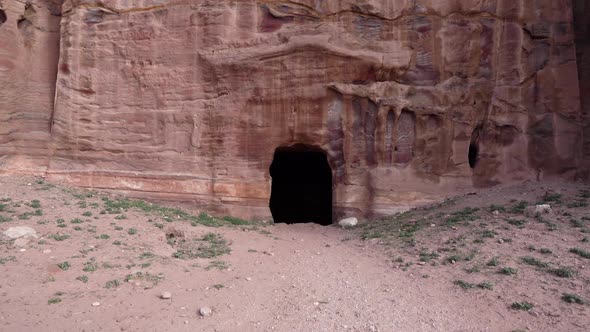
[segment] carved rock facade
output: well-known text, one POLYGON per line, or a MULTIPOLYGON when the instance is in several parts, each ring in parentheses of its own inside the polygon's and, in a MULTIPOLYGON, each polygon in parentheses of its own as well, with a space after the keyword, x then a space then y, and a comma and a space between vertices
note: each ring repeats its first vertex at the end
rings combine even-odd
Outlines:
MULTIPOLYGON (((296 0, 292 1, 258 0, 37 0, 30 2, 0 0, 0 85, 0 168, 5 172, 43 172, 51 179, 68 181, 83 186, 121 190, 156 198, 192 201, 203 208, 246 217, 268 217, 271 186, 270 167, 275 149, 302 143, 325 151, 333 174, 333 217, 390 213, 405 206, 464 189, 553 176, 569 177, 583 174, 589 153, 588 107, 581 108, 578 75, 590 75, 585 61, 577 63, 573 8, 584 7, 583 1, 561 0, 296 0)), ((578 42, 588 40, 586 32, 578 32, 578 42)), ((587 86, 581 98, 588 97, 587 86)))

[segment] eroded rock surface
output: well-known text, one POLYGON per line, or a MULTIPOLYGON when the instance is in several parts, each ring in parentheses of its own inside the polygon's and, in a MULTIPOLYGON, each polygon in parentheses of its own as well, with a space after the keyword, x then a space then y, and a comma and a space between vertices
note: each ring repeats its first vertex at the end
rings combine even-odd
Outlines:
POLYGON ((581 123, 583 129, 582 134, 583 137, 581 163, 579 167, 581 171, 581 176, 586 178, 590 177, 590 2, 582 0, 574 0, 574 18, 576 38, 577 61, 578 65, 578 73, 580 85, 580 92, 582 112, 581 123))
POLYGON ((0 169, 5 169, 13 172, 38 173, 45 170, 51 153, 50 142, 51 138, 50 125, 53 116, 58 56, 59 58, 61 0, 38 0, 30 1, 0 0, 0 169))
POLYGON ((582 115, 571 0, 463 0, 435 1, 319 0, 275 1, 65 0, 59 11, 51 10, 57 1, 34 1, 32 5, 3 0, 8 19, 0 28, 0 36, 9 43, 0 43, 0 69, 8 74, 0 77, 3 86, 0 116, 8 122, 0 130, 3 170, 8 171, 21 168, 24 156, 48 163, 47 176, 86 186, 119 189, 160 198, 190 200, 205 208, 247 217, 267 217, 271 186, 269 171, 275 148, 300 143, 324 149, 333 172, 334 216, 395 212, 397 207, 460 189, 555 176, 571 177, 580 172, 583 155, 582 115), (53 42, 60 41, 59 60, 53 42), (60 33, 54 26, 61 19, 60 33), (53 95, 55 69, 58 73, 53 95))

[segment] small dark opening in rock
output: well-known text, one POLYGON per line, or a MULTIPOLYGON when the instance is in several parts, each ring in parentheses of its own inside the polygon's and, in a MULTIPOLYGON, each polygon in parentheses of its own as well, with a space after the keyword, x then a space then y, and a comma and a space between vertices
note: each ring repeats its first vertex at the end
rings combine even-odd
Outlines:
POLYGON ((32 24, 31 21, 26 18, 22 17, 17 20, 17 28, 19 29, 23 29, 28 27, 33 25, 32 24))
POLYGON ((7 17, 5 11, 1 9, 0 10, 0 27, 3 24, 7 21, 7 17))
POLYGON ((475 168, 476 164, 477 164, 478 158, 479 149, 477 145, 471 144, 470 143, 468 155, 469 163, 469 164, 471 168, 475 168))
POLYGON ((472 134, 468 152, 468 158, 469 164, 472 169, 476 167, 479 159, 479 139, 481 130, 481 126, 477 126, 474 130, 472 134))
POLYGON ((300 223, 316 223, 322 225, 332 225, 332 172, 327 160, 327 156, 321 149, 306 145, 299 144, 289 147, 281 147, 276 150, 270 170, 270 174, 272 178, 272 185, 270 203, 270 209, 275 223, 285 223, 289 224, 300 223))

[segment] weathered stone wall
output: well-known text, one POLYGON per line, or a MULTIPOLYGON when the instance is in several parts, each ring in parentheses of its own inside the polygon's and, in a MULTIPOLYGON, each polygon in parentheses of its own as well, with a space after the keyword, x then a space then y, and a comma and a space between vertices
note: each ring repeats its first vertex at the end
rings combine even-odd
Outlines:
POLYGON ((590 2, 583 0, 574 0, 574 16, 576 39, 577 58, 580 92, 582 111, 582 119, 581 124, 583 128, 583 137, 582 160, 579 166, 580 177, 586 179, 590 178, 590 2))
POLYGON ((49 154, 50 124, 54 108, 54 96, 59 52, 61 0, 40 0, 30 1, 0 0, 0 169, 9 169, 13 171, 41 173, 46 169, 49 154))
MULTIPOLYGON (((334 175, 334 209, 337 215, 384 213, 443 194, 467 188, 555 176, 572 177, 579 169, 582 147, 581 114, 571 0, 398 0, 312 0, 278 1, 247 0, 66 0, 62 6, 61 40, 54 114, 51 120, 49 177, 88 186, 119 189, 155 197, 194 201, 202 207, 248 217, 269 215, 270 180, 269 169, 276 147, 300 143, 319 146, 327 153, 334 175)), ((21 114, 12 107, 8 113, 21 114)))

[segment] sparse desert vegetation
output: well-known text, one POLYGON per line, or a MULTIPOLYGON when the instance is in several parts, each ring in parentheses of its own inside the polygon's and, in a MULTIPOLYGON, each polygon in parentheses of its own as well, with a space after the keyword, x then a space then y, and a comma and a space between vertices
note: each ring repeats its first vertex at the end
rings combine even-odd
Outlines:
POLYGON ((246 329, 287 330, 301 320, 312 326, 322 326, 327 330, 386 331, 409 324, 428 324, 424 330, 477 330, 485 326, 472 322, 484 321, 499 330, 512 331, 555 330, 584 331, 589 322, 589 225, 590 213, 582 202, 590 199, 587 187, 559 184, 549 189, 530 185, 524 195, 519 187, 457 197, 345 229, 336 226, 300 225, 275 225, 226 216, 217 217, 205 211, 192 211, 185 206, 162 205, 115 195, 52 184, 39 180, 1 179, 5 184, 0 191, 0 232, 12 227, 31 227, 38 234, 22 243, 4 238, 0 240, 0 269, 5 281, 0 289, 10 301, 0 305, 0 310, 7 318, 0 329, 12 331, 24 315, 41 313, 32 326, 77 329, 91 319, 100 330, 118 329, 120 325, 131 331, 138 324, 166 330, 165 317, 175 317, 180 329, 212 330, 212 326, 223 326, 222 330, 235 330, 246 323, 246 329), (528 217, 524 209, 537 203, 551 204, 553 213, 528 217), (420 315, 411 313, 411 308, 420 307, 427 297, 431 305, 420 315), (203 306, 211 307, 212 316, 202 320, 198 311, 203 306), (48 315, 59 318, 59 326, 44 319, 48 315), (123 312, 117 309, 122 303, 130 310, 123 312), (26 287, 26 294, 18 296, 20 287, 26 287), (141 324, 134 318, 146 315, 141 324), (255 318, 244 324, 244 317, 255 318))

